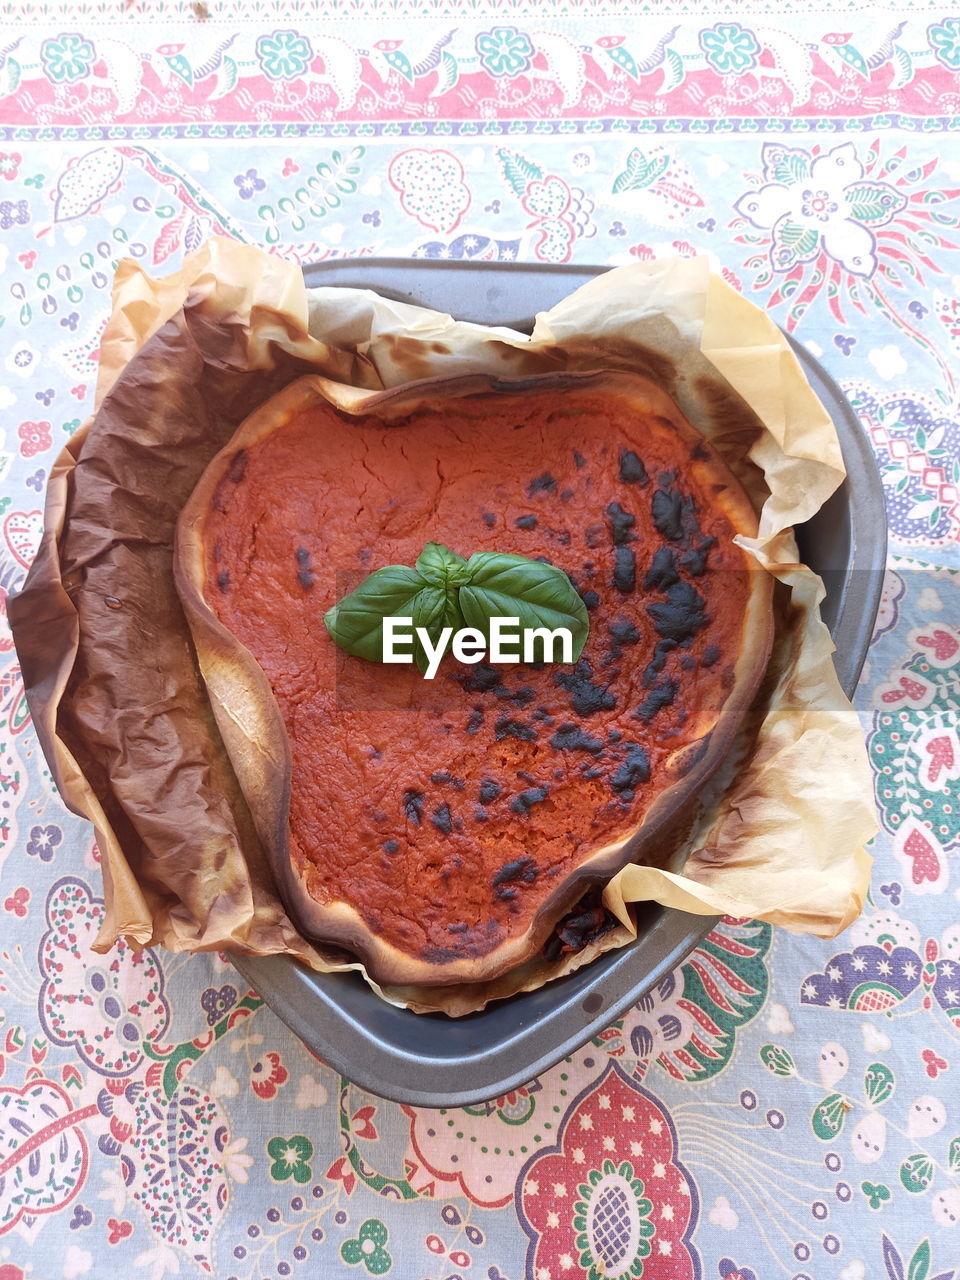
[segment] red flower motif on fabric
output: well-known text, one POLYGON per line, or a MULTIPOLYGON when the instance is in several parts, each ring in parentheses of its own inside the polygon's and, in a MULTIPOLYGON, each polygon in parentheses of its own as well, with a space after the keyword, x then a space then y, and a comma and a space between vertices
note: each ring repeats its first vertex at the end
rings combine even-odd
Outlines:
POLYGON ((127 1220, 121 1220, 111 1217, 107 1221, 108 1233, 108 1243, 111 1245, 116 1245, 131 1235, 133 1231, 133 1226, 131 1222, 127 1220))
POLYGON ((19 153, 10 153, 0 152, 0 178, 11 181, 17 177, 19 173, 19 169, 22 162, 22 155, 19 153))
POLYGON ((352 1115, 351 1122, 351 1129, 354 1135, 358 1138, 376 1141, 379 1136, 374 1120, 377 1110, 376 1106, 368 1105, 361 1108, 352 1115))
POLYGON ((26 458, 32 457, 49 449, 52 444, 51 422, 46 421, 24 421, 18 428, 21 455, 26 458))
POLYGON ((14 890, 13 894, 4 900, 4 910, 24 919, 28 913, 28 905, 31 896, 29 889, 23 885, 14 890))
POLYGON ((535 1280, 575 1273, 591 1280, 614 1276, 661 1280, 698 1280, 701 1265, 690 1238, 697 1219, 699 1202, 695 1184, 677 1157, 676 1135, 671 1119, 653 1095, 632 1080, 612 1061, 605 1073, 574 1100, 561 1123, 556 1146, 540 1152, 526 1165, 518 1184, 520 1221, 530 1239, 525 1273, 535 1280))
POLYGON ((253 1066, 252 1071, 251 1087, 254 1093, 262 1099, 267 1100, 274 1098, 278 1092, 278 1088, 287 1082, 289 1075, 288 1070, 281 1063, 280 1055, 274 1051, 270 1051, 261 1056, 253 1066))
POLYGON ((357 1178, 351 1167, 349 1160, 346 1156, 342 1156, 332 1163, 326 1172, 325 1177, 333 1182, 342 1182, 345 1192, 349 1197, 357 1183, 357 1178))
POLYGON ((925 1070, 928 1077, 934 1079, 943 1071, 947 1070, 949 1067, 947 1060, 939 1056, 932 1049, 924 1049, 921 1054, 922 1059, 925 1065, 925 1070))

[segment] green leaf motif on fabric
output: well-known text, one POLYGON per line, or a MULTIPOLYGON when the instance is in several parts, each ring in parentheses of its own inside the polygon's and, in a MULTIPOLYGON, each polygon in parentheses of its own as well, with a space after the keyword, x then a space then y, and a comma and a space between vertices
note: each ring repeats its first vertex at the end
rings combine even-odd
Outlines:
POLYGON ((840 1093, 833 1093, 824 1098, 815 1108, 812 1117, 812 1126, 815 1136, 823 1141, 832 1141, 842 1129, 849 1108, 849 1104, 840 1093))
POLYGON ((907 1280, 926 1280, 929 1273, 931 1261, 931 1249, 929 1239, 924 1239, 917 1247, 910 1261, 907 1273, 907 1280))
POLYGON ((933 1161, 923 1153, 916 1153, 903 1160, 899 1171, 901 1183, 905 1190, 913 1194, 919 1194, 927 1190, 934 1176, 934 1168, 933 1161))
POLYGON ((787 215, 772 229, 772 259, 779 270, 786 270, 800 262, 807 261, 817 253, 820 247, 820 235, 818 231, 792 221, 787 215))
POLYGON ((760 1054, 761 1061, 773 1074, 784 1077, 796 1075, 796 1066, 790 1053, 778 1045, 766 1044, 761 1047, 760 1054))
POLYGON ((876 1062, 871 1064, 866 1070, 864 1078, 864 1087, 866 1098, 871 1105, 878 1106, 887 1101, 894 1091, 895 1085, 895 1077, 893 1071, 883 1063, 876 1062))
POLYGON ((542 180, 543 172, 541 168, 518 153, 514 153, 503 149, 498 149, 497 155, 503 170, 504 176, 518 197, 523 197, 529 182, 542 180))
POLYGON ((615 64, 635 80, 641 79, 639 69, 633 56, 621 45, 613 48, 603 50, 606 54, 615 64))
POLYGON ((658 94, 663 95, 672 91, 681 85, 685 78, 685 69, 682 57, 675 50, 667 49, 664 56, 663 79, 658 94))
MULTIPOLYGON (((772 926, 758 921, 737 922, 725 920, 713 930, 681 967, 683 1004, 697 1010, 696 1031, 686 1042, 663 1045, 656 1059, 659 1066, 675 1079, 702 1081, 713 1078, 730 1065, 735 1050, 737 1034, 759 1014, 767 998, 769 981, 766 959, 772 940, 772 926)), ((631 1045, 639 1058, 648 1057, 649 1031, 641 1021, 630 1033, 631 1045)))
POLYGON ((867 225, 880 225, 889 221, 906 206, 907 200, 899 191, 884 183, 861 182, 846 189, 844 194, 848 204, 850 216, 867 225))
POLYGON ((807 153, 801 150, 788 148, 772 142, 763 148, 764 175, 767 181, 789 186, 793 186, 807 179, 810 172, 810 159, 807 153))
POLYGON ((870 69, 862 54, 853 45, 849 44, 836 47, 834 51, 848 65, 852 67, 865 79, 870 79, 870 69))
POLYGON ((612 189, 615 195, 627 191, 641 189, 651 186, 666 170, 669 164, 669 156, 663 155, 647 158, 640 149, 634 148, 628 155, 625 168, 614 181, 612 189))
POLYGON ((171 70, 190 87, 192 87, 194 78, 192 67, 187 58, 181 53, 177 53, 170 55, 164 55, 165 61, 171 70))

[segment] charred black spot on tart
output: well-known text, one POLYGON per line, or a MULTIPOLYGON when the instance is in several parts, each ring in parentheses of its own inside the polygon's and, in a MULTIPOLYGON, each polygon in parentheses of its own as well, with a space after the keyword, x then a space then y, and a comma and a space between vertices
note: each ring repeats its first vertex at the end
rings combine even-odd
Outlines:
POLYGON ((530 788, 514 796, 510 803, 510 809, 515 813, 523 815, 529 814, 533 806, 546 800, 550 790, 545 786, 530 788))
POLYGON ((532 496, 538 492, 555 493, 557 488, 557 481, 549 472, 545 471, 540 475, 530 482, 527 491, 528 496, 532 496))
POLYGON ((607 506, 605 513, 610 521, 611 533, 611 540, 615 546, 623 546, 637 539, 631 531, 636 523, 636 517, 623 509, 619 503, 613 502, 607 506))
POLYGON ((473 735, 477 733, 484 719, 484 713, 482 709, 475 707, 472 710, 466 724, 466 734, 473 735))
POLYGON ((581 593, 581 598, 588 611, 593 611, 600 605, 600 596, 595 590, 589 589, 581 593))
POLYGON ((666 663, 668 655, 678 647, 677 641, 670 639, 659 639, 655 647, 654 655, 648 664, 643 675, 643 686, 648 689, 654 682, 657 676, 663 669, 666 663))
POLYGON ((682 496, 676 489, 658 488, 653 495, 652 504, 652 515, 655 528, 664 537, 672 541, 680 541, 683 536, 682 511, 682 496))
POLYGON ((550 740, 551 745, 559 750, 568 751, 581 751, 596 755, 603 751, 604 745, 602 740, 589 734, 578 725, 568 722, 561 725, 552 736, 550 740))
POLYGON ((508 737, 512 737, 522 741, 534 741, 537 737, 536 730, 528 724, 506 717, 500 717, 495 724, 495 736, 498 741, 508 737))
POLYGON ((230 485, 239 485, 242 481, 246 471, 248 460, 248 455, 246 451, 241 449, 233 457, 230 464, 217 486, 212 501, 212 505, 215 510, 222 513, 226 511, 227 496, 226 491, 230 485))
POLYGON ((618 618, 608 624, 611 641, 604 665, 619 661, 625 647, 636 645, 640 639, 640 634, 636 627, 628 619, 618 618))
POLYGON ((514 690, 501 685, 492 690, 499 699, 512 701, 519 707, 525 707, 536 697, 536 690, 530 686, 522 686, 514 690))
POLYGON ((698 553, 706 553, 715 542, 704 536, 699 524, 697 505, 693 498, 678 487, 676 470, 660 472, 659 481, 660 486, 653 496, 651 511, 655 527, 666 539, 693 551, 692 564, 697 564, 701 558, 698 553))
POLYGON ((572 454, 575 465, 578 469, 583 469, 586 465, 586 459, 579 451, 574 450, 572 454))
POLYGON ((643 462, 634 451, 621 448, 619 463, 619 477, 622 482, 630 484, 647 485, 649 479, 643 462))
POLYGON ((394 839, 388 839, 382 843, 382 848, 388 855, 395 855, 399 850, 400 846, 398 841, 394 839))
POLYGON ((453 821, 449 805, 448 803, 444 802, 435 809, 431 814, 431 821, 435 828, 442 833, 448 835, 453 829, 453 821))
POLYGON ((606 685, 594 681, 592 667, 589 660, 581 657, 571 671, 560 671, 554 674, 554 683, 569 693, 572 708, 577 715, 587 716, 603 710, 613 710, 616 705, 616 698, 606 685))
POLYGON ((696 547, 691 547, 681 558, 680 563, 693 577, 700 577, 705 573, 708 566, 708 555, 710 550, 717 545, 717 540, 713 536, 702 538, 696 547))
POLYGON ((708 668, 714 666, 721 656, 721 649, 717 646, 713 644, 706 646, 701 657, 701 666, 708 668))
POLYGON ((636 587, 636 555, 632 548, 618 545, 615 549, 615 560, 613 578, 613 585, 623 594, 632 593, 636 587))
POLYGON ((644 723, 649 723, 663 709, 674 703, 679 687, 677 681, 670 677, 664 677, 655 684, 634 714, 634 718, 638 719, 644 723))
POLYGON ((217 585, 221 592, 226 593, 230 587, 230 577, 227 570, 221 570, 217 576, 217 585))
POLYGON ((502 794, 502 788, 494 779, 488 778, 484 778, 481 782, 479 792, 479 796, 480 802, 484 805, 488 805, 502 794))
POLYGON ((539 870, 534 860, 529 857, 523 857, 516 860, 503 864, 493 878, 492 883, 494 887, 516 882, 533 883, 537 878, 539 870))
POLYGON ((467 692, 484 693, 497 690, 502 684, 502 674, 499 669, 488 664, 482 662, 477 664, 465 675, 457 677, 467 692))
POLYGON ((437 785, 442 785, 447 784, 451 785, 457 790, 463 790, 465 784, 464 780, 451 774, 448 770, 440 770, 431 774, 431 782, 437 785))
POLYGON ((496 522, 496 517, 494 513, 490 512, 482 512, 482 518, 485 524, 489 528, 493 528, 496 522))
POLYGON ((610 778, 610 787, 625 802, 631 801, 638 786, 649 781, 650 775, 649 757, 641 744, 628 742, 624 744, 625 754, 623 759, 616 770, 610 778))
POLYGON ((662 545, 654 554, 650 568, 645 577, 643 585, 645 590, 653 590, 665 592, 675 583, 679 580, 679 576, 675 554, 671 548, 662 545))
POLYGON ((681 581, 668 588, 666 601, 647 605, 647 612, 661 638, 674 640, 679 644, 686 644, 711 621, 705 611, 706 602, 691 584, 681 581))
POLYGON ((532 530, 536 528, 538 523, 538 519, 535 515, 529 514, 517 518, 514 523, 517 528, 524 530, 532 530))
POLYGON ((310 552, 307 548, 301 546, 296 549, 295 558, 298 569, 298 581, 305 590, 311 590, 315 581, 315 575, 312 568, 310 552))
POLYGON ((542 954, 546 960, 553 961, 562 956, 577 953, 615 929, 618 923, 617 918, 603 906, 600 889, 594 889, 587 895, 564 917, 558 922, 543 948, 542 954))
POLYGON ((422 808, 424 800, 424 794, 414 789, 406 789, 403 794, 403 809, 408 819, 416 826, 420 826, 422 819, 422 808))

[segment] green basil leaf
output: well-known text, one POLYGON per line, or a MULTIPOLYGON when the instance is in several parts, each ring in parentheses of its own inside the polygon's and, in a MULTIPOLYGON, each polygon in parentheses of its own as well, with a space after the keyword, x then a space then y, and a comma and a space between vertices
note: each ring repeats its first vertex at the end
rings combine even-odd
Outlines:
POLYGON ((416 569, 427 582, 436 587, 452 592, 468 579, 467 563, 465 559, 442 544, 428 542, 416 562, 416 569))
MULTIPOLYGON (((468 563, 469 580, 459 590, 459 605, 466 623, 489 637, 489 620, 494 617, 518 617, 520 631, 530 628, 569 628, 573 643, 573 661, 579 659, 589 632, 589 620, 585 605, 565 573, 556 567, 518 555, 482 551, 472 556, 468 563)), ((538 654, 543 652, 538 641, 538 654)))
POLYGON ((369 575, 357 588, 334 605, 324 616, 324 622, 330 635, 337 645, 351 655, 377 662, 383 661, 383 618, 388 617, 413 617, 418 596, 426 589, 432 590, 416 570, 403 565, 391 565, 380 569, 369 575))
POLYGON ((463 625, 455 600, 451 601, 444 589, 429 585, 420 590, 413 603, 412 610, 412 627, 414 632, 413 657, 422 675, 426 673, 429 665, 429 659, 420 641, 416 637, 416 628, 424 628, 435 647, 445 627, 452 627, 454 631, 463 625), (458 620, 450 621, 451 606, 458 620))

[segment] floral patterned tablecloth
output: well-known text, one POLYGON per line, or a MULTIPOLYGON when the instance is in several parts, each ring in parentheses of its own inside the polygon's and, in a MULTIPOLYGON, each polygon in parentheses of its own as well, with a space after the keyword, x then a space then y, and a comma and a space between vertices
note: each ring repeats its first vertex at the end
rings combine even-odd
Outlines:
POLYGON ((363 1092, 310 1055, 221 957, 90 950, 104 907, 92 830, 58 800, 32 730, 8 628, 0 630, 0 1280, 142 1275, 507 1280, 618 1276, 663 1280, 953 1280, 960 1272, 960 823, 960 553, 960 438, 955 367, 960 336, 960 13, 918 0, 892 9, 845 0, 739 4, 546 0, 326 0, 279 3, 0 3, 0 408, 0 597, 18 589, 40 538, 42 494, 54 456, 88 414, 114 266, 123 255, 166 273, 210 234, 230 235, 303 262, 361 255, 618 264, 661 254, 710 252, 729 280, 807 345, 847 392, 882 472, 891 536, 884 600, 856 701, 870 749, 880 823, 872 894, 862 918, 833 943, 793 937, 748 920, 725 920, 667 981, 571 1059, 507 1096, 461 1110, 411 1110, 363 1092))

